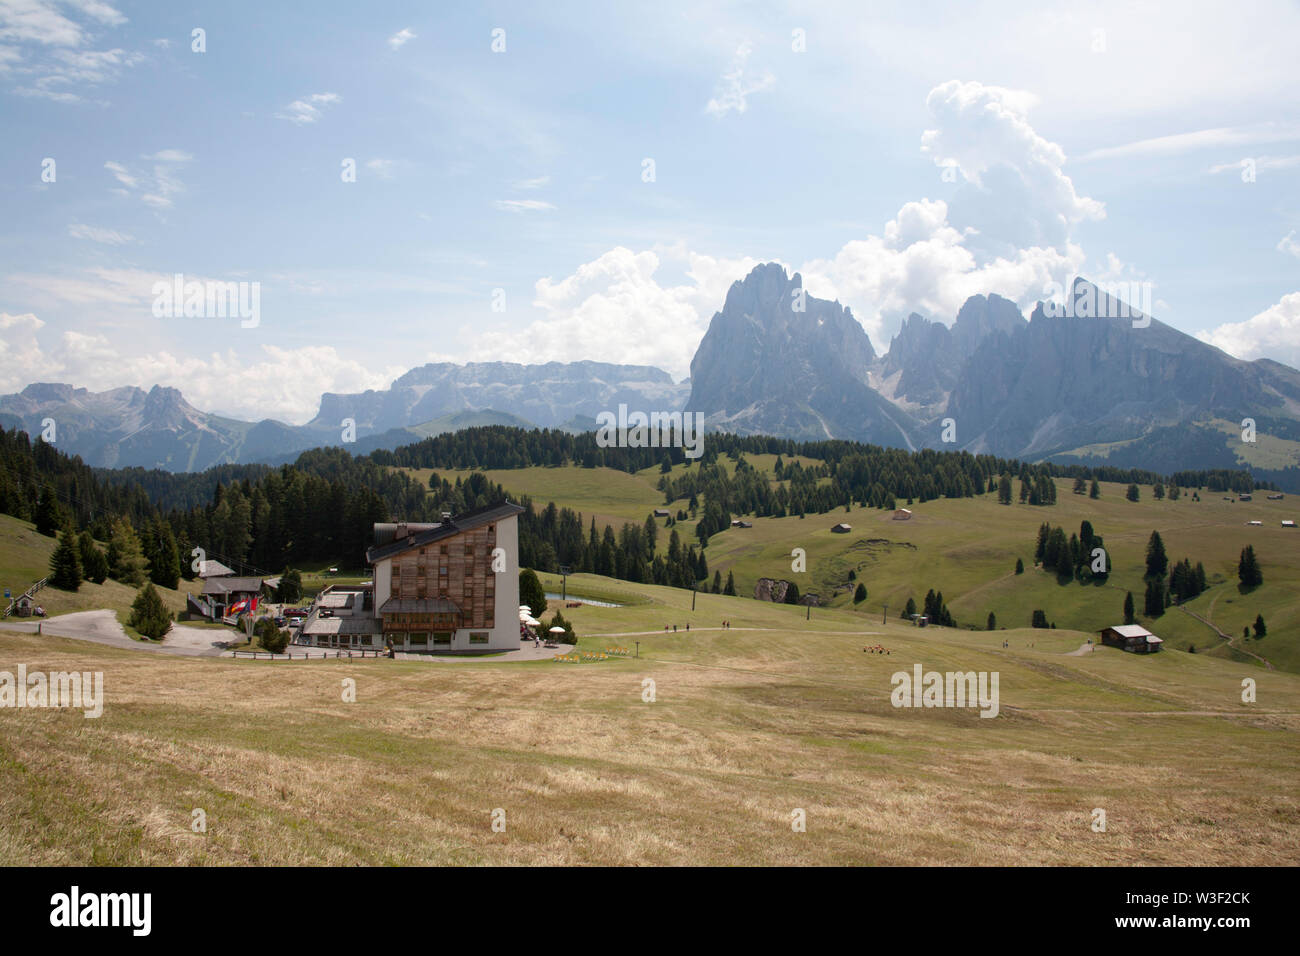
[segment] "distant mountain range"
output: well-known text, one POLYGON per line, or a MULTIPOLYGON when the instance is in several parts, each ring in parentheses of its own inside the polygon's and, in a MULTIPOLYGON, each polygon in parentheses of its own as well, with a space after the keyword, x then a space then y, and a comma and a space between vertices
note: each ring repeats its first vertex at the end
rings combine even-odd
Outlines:
MULTIPOLYGON (((0 399, 0 424, 40 434, 45 418, 56 422, 58 447, 96 466, 199 470, 227 462, 291 462, 303 449, 341 444, 345 418, 355 421, 354 453, 396 447, 442 431, 487 424, 590 430, 598 414, 624 404, 635 411, 701 411, 709 428, 810 440, 841 438, 908 448, 952 448, 1016 458, 1139 467, 1157 471, 1250 466, 1258 476, 1300 489, 1300 372, 1270 360, 1242 361, 1153 319, 1059 316, 1038 306, 1027 321, 1013 302, 996 295, 970 297, 949 326, 913 313, 881 356, 847 307, 804 294, 801 277, 767 263, 733 284, 696 351, 689 380, 677 384, 661 369, 586 361, 529 365, 499 362, 424 365, 401 376, 388 389, 349 394, 324 393, 315 419, 299 427, 276 421, 243 422, 198 411, 175 388, 120 388, 98 393, 64 384, 36 384, 0 399), (1255 420, 1259 441, 1241 441, 1242 421, 1255 420)), ((1079 279, 1069 295, 1092 294, 1105 305, 1105 294, 1079 279)))

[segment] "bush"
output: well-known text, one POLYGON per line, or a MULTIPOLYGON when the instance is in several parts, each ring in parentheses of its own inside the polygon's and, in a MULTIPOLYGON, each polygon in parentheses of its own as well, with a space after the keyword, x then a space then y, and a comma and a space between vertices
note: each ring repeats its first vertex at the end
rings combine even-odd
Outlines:
POLYGON ((254 633, 263 649, 273 653, 282 653, 289 643, 289 631, 277 628, 272 617, 262 617, 254 624, 254 633))
POLYGON ((858 583, 858 584, 853 597, 854 604, 859 604, 866 600, 868 595, 867 590, 862 583, 858 583))
POLYGON ((577 638, 571 623, 565 619, 558 609, 549 623, 545 625, 548 637, 556 639, 561 643, 573 645, 577 643, 577 638), (551 627, 560 627, 565 629, 565 634, 549 634, 551 627))
POLYGON ((127 622, 130 627, 149 639, 160 640, 170 628, 173 615, 166 607, 152 582, 147 582, 139 592, 132 605, 132 610, 127 622))
POLYGON ((531 610, 532 616, 540 620, 545 613, 547 605, 544 589, 536 573, 531 568, 523 568, 519 573, 519 604, 528 606, 531 610))

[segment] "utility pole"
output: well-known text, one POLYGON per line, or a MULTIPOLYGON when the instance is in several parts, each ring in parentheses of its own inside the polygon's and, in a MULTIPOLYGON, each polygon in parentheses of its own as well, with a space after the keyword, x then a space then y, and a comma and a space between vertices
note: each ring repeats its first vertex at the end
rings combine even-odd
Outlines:
POLYGON ((811 604, 807 604, 806 607, 806 620, 810 620, 811 604))
POLYGON ((635 641, 636 647, 636 657, 639 658, 639 641, 635 641))
POLYGON ((888 607, 887 603, 882 605, 882 625, 887 624, 887 615, 888 607))
POLYGON ((692 612, 694 612, 696 608, 696 597, 697 591, 693 587, 692 592, 692 612))

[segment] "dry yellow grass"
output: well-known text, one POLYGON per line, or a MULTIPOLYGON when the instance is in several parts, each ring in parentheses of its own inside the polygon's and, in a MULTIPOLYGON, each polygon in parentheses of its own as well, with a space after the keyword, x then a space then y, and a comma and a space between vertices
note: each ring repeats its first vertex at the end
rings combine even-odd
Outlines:
POLYGON ((1108 649, 1083 657, 1062 656, 1083 638, 1070 632, 926 632, 891 624, 875 636, 791 631, 703 633, 642 639, 642 658, 587 665, 368 661, 276 664, 156 656, 0 631, 0 670, 103 670, 107 687, 103 718, 56 710, 0 710, 0 855, 12 862, 40 864, 1180 864, 1295 865, 1300 859, 1300 678, 1181 653, 1141 659, 1108 649), (890 674, 919 661, 934 669, 999 670, 1003 716, 987 721, 972 711, 895 709, 889 705, 890 674), (1259 704, 1240 703, 1241 678, 1258 680, 1259 704), (192 809, 207 813, 208 833, 190 832, 192 809), (1107 810, 1107 833, 1089 828, 1094 807, 1107 810), (355 678, 357 701, 342 701, 342 679, 355 678), (863 643, 889 645, 890 657, 863 654, 863 643), (807 833, 790 828, 796 807, 807 813, 807 833), (656 702, 642 701, 642 679, 656 681, 656 702), (506 831, 493 832, 490 813, 505 810, 506 831))

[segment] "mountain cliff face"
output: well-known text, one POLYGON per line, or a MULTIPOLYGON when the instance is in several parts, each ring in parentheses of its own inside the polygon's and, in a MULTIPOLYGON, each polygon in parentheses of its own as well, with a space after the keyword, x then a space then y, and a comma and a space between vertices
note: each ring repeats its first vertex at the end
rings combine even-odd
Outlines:
POLYGON ((657 368, 586 361, 533 365, 499 362, 466 364, 436 363, 416 368, 396 379, 389 390, 349 394, 323 394, 320 409, 310 426, 335 429, 344 417, 355 418, 359 430, 376 431, 415 426, 450 414, 494 409, 506 411, 539 427, 560 429, 576 418, 594 420, 599 413, 626 403, 630 409, 680 411, 690 388, 684 384, 675 384, 669 374, 657 368))
POLYGON ((323 395, 318 415, 303 427, 268 419, 252 424, 196 410, 176 389, 156 386, 148 392, 131 386, 97 393, 65 384, 38 383, 0 399, 0 425, 40 435, 47 417, 56 422, 56 447, 97 467, 138 467, 194 472, 225 463, 286 463, 308 448, 341 445, 343 419, 355 419, 357 441, 346 446, 357 455, 411 443, 441 431, 474 425, 503 424, 525 427, 593 427, 597 413, 627 404, 631 410, 676 411, 682 407, 690 385, 674 383, 668 374, 654 367, 580 362, 528 366, 511 363, 435 364, 414 369, 397 379, 389 390, 323 395))
MULTIPOLYGON (((342 420, 355 419, 358 440, 346 447, 358 454, 409 443, 444 430, 494 424, 590 430, 601 411, 700 411, 712 429, 804 439, 844 438, 898 447, 953 448, 1014 458, 1137 467, 1158 471, 1251 466, 1259 477, 1300 488, 1300 372, 1270 360, 1241 361, 1153 319, 1135 326, 1131 318, 1059 316, 1039 306, 1027 322, 1015 304, 996 295, 970 297, 949 325, 911 314, 881 357, 847 307, 808 295, 799 300, 803 279, 769 263, 733 284, 697 350, 688 382, 676 383, 659 368, 593 362, 432 364, 413 369, 384 390, 322 396, 319 414, 305 426, 234 421, 197 410, 172 388, 120 388, 98 393, 64 384, 38 383, 0 399, 0 424, 40 435, 46 418, 56 420, 58 447, 96 466, 201 470, 223 462, 290 462, 305 448, 340 444, 342 420), (1243 418, 1253 418, 1266 443, 1249 444, 1240 440, 1243 418), (956 444, 941 442, 946 418, 956 421, 956 444)), ((1106 315, 1107 297, 1081 279, 1070 294, 1093 293, 1106 315)))
POLYGON ((802 312, 796 309, 803 284, 799 273, 789 277, 779 264, 765 264, 731 286, 722 310, 715 314, 690 366, 692 388, 686 410, 704 413, 706 426, 744 434, 771 434, 807 439, 844 438, 911 447, 913 420, 907 412, 890 404, 869 386, 869 371, 877 356, 865 332, 848 309, 836 303, 804 295, 802 312))
POLYGON ((1149 326, 1135 328, 1130 318, 1048 316, 1040 302, 1027 324, 987 336, 973 352, 953 389, 946 412, 957 421, 960 445, 970 450, 1037 459, 1099 444, 1140 441, 1151 431, 1165 427, 1281 415, 1295 418, 1300 406, 1300 374, 1276 363, 1244 362, 1151 318, 1149 326))

